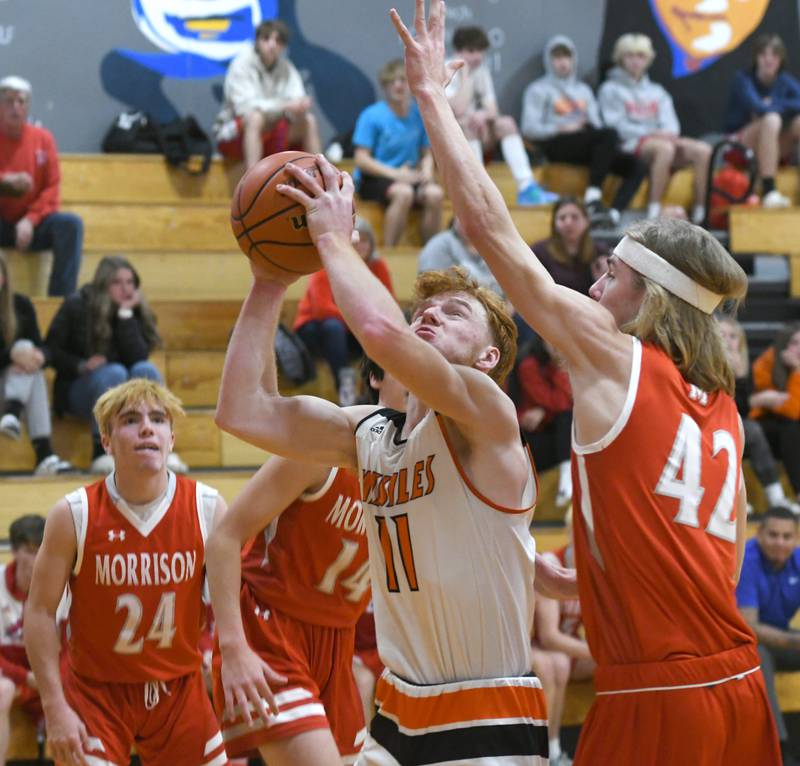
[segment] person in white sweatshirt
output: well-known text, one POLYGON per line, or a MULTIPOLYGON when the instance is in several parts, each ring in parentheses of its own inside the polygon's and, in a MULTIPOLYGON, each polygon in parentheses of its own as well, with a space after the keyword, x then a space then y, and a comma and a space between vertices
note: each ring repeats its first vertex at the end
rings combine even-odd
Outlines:
POLYGON ((446 90, 447 97, 456 117, 477 157, 483 162, 484 151, 492 151, 499 145, 500 151, 516 182, 518 205, 536 205, 554 202, 559 196, 546 190, 535 181, 529 159, 516 122, 513 117, 499 113, 491 72, 484 59, 489 46, 489 40, 484 30, 477 26, 458 27, 453 33, 453 46, 456 59, 462 59, 465 65, 456 72, 446 90))
POLYGON ((651 81, 646 73, 655 56, 651 40, 645 34, 624 34, 616 41, 613 52, 614 67, 610 70, 598 93, 599 106, 604 123, 616 129, 621 139, 623 149, 635 153, 648 163, 650 171, 650 186, 647 213, 651 219, 661 214, 661 200, 674 170, 690 164, 694 170, 694 205, 691 216, 692 222, 701 223, 706 215, 703 205, 707 181, 711 148, 707 143, 680 135, 680 125, 670 94, 660 85, 651 81))

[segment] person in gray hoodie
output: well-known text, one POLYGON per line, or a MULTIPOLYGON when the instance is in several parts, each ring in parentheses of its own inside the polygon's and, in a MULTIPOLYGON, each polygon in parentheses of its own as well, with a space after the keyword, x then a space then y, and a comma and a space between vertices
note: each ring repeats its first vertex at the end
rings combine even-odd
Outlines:
POLYGON ((647 166, 632 154, 619 150, 619 139, 615 129, 603 127, 597 102, 590 87, 577 78, 577 51, 571 39, 563 35, 556 35, 549 40, 544 49, 543 62, 546 74, 528 85, 523 95, 521 129, 526 139, 537 144, 549 161, 589 166, 589 184, 584 195, 584 202, 594 225, 617 225, 621 211, 627 207, 647 172, 647 166), (602 201, 602 184, 609 173, 615 173, 623 179, 613 199, 610 210, 604 207, 602 201))
POLYGON ((651 40, 645 34, 624 34, 616 41, 612 56, 615 66, 609 72, 598 93, 599 106, 605 124, 616 129, 622 141, 622 148, 635 153, 649 164, 650 184, 647 213, 649 218, 659 217, 661 210, 661 200, 671 176, 672 171, 687 165, 693 165, 695 201, 691 216, 692 222, 701 223, 706 215, 703 205, 708 175, 711 146, 707 143, 680 135, 680 126, 670 94, 660 85, 650 80, 646 72, 655 56, 651 40))

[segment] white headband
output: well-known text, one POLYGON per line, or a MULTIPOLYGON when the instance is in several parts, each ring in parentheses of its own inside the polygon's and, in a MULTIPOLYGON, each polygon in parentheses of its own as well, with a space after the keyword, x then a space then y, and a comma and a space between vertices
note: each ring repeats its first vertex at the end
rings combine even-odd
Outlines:
POLYGON ((632 238, 624 236, 612 253, 630 267, 676 296, 707 314, 712 314, 724 297, 702 286, 657 254, 632 238))
POLYGON ((28 81, 20 77, 11 75, 5 77, 0 80, 0 90, 11 90, 25 93, 29 95, 31 94, 31 86, 28 81))

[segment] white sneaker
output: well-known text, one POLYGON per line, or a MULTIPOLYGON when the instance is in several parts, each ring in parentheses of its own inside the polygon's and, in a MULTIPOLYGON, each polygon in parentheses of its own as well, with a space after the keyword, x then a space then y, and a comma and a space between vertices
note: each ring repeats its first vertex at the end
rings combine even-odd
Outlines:
POLYGON ((800 504, 789 499, 784 497, 771 504, 775 507, 780 507, 785 508, 791 511, 796 515, 800 515, 800 504))
POLYGON ((40 462, 33 471, 34 476, 51 476, 74 471, 74 468, 70 462, 62 459, 57 454, 51 454, 40 462))
POLYGON ((189 466, 180 458, 178 454, 174 452, 170 452, 167 457, 166 464, 169 469, 176 473, 185 474, 189 473, 189 466))
POLYGON ((108 475, 114 471, 114 460, 112 456, 104 453, 93 460, 89 468, 89 473, 99 475, 108 475))
POLYGON ((786 208, 791 206, 791 200, 776 189, 774 189, 764 196, 762 200, 762 207, 767 208, 786 208))
POLYGON ((15 440, 19 440, 21 433, 21 425, 19 419, 11 413, 5 413, 0 420, 0 433, 8 438, 15 440))

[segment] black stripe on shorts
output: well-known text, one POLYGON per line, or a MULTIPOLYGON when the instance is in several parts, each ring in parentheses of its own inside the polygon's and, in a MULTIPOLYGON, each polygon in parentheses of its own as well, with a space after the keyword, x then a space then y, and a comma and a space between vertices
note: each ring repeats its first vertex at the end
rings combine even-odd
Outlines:
POLYGON ((422 766, 433 763, 484 757, 517 756, 535 756, 548 757, 548 732, 546 724, 538 725, 521 723, 517 724, 478 725, 410 736, 400 732, 396 723, 378 712, 372 720, 370 727, 370 735, 403 766, 422 766))

